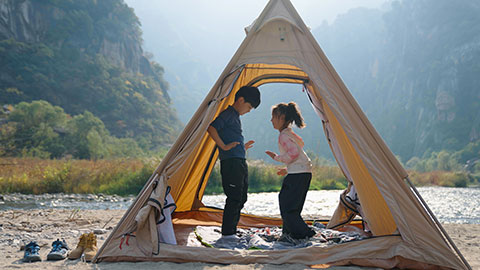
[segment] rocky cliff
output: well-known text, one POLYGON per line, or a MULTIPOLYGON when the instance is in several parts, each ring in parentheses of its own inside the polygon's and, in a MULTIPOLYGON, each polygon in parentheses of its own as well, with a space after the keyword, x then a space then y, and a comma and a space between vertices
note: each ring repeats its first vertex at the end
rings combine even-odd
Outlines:
MULTIPOLYGON (((16 0, 5 0, 0 2, 0 40, 12 38, 18 41, 29 43, 42 42, 58 46, 71 46, 90 53, 99 53, 113 63, 134 73, 138 72, 147 75, 155 75, 150 62, 143 54, 140 25, 136 17, 119 18, 120 15, 126 15, 124 11, 120 14, 116 13, 121 9, 128 9, 127 5, 107 5, 101 2, 113 2, 111 1, 78 1, 70 7, 60 1, 16 0), (89 9, 99 8, 97 16, 87 16, 89 9), (133 25, 128 20, 134 21, 133 25), (105 33, 105 35, 98 34, 101 32, 105 33), (77 8, 72 11, 71 7, 77 8), (128 23, 123 22, 126 18, 128 23)), ((168 93, 164 93, 168 98, 168 93)))
POLYGON ((53 0, 1 0, 0 5, 0 58, 3 62, 0 66, 0 103, 15 104, 22 101, 45 100, 54 105, 62 107, 70 115, 82 114, 86 109, 102 120, 110 132, 119 137, 132 137, 142 141, 142 145, 148 148, 171 143, 181 127, 175 112, 171 107, 168 91, 168 84, 163 77, 163 68, 158 64, 147 59, 142 48, 142 34, 139 21, 132 9, 121 0, 77 0, 73 1, 53 0))
POLYGON ((394 1, 391 7, 382 11, 378 10, 360 9, 352 10, 340 17, 331 25, 325 25, 314 30, 316 38, 362 108, 394 153, 406 162, 413 157, 428 157, 432 151, 456 151, 480 139, 480 78, 480 32, 478 32, 480 5, 475 1, 469 0, 458 2, 426 0, 421 2, 408 0, 394 1))

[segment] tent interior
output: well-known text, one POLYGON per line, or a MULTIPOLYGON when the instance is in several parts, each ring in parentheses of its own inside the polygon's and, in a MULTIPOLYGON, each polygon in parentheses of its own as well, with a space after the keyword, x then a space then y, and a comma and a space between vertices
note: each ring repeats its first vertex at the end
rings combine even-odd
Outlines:
MULTIPOLYGON (((171 191, 177 205, 177 208, 174 214, 174 223, 178 222, 183 223, 179 217, 187 215, 187 213, 192 211, 209 213, 208 221, 211 222, 213 217, 218 215, 212 213, 221 213, 221 209, 206 205, 201 201, 210 176, 218 158, 218 152, 213 142, 206 133, 198 150, 200 155, 207 157, 203 162, 191 167, 191 172, 185 172, 185 183, 175 183, 171 191), (190 198, 188 201, 182 198, 190 198)), ((285 103, 292 100, 287 92, 290 90, 300 90, 305 87, 309 80, 308 76, 298 68, 288 65, 249 64, 244 67, 242 72, 238 77, 236 85, 232 89, 230 94, 222 102, 215 117, 225 108, 233 103, 233 99, 235 92, 242 84, 258 86, 263 96, 265 94, 262 86, 268 84, 269 86, 278 85, 285 88, 285 84, 290 84, 295 86, 283 91, 285 103)), ((269 120, 270 115, 259 115, 255 111, 242 117, 244 123, 246 117, 254 117, 257 122, 260 116, 265 124, 270 124, 269 120)), ((266 218, 271 221, 266 224, 272 224, 281 225, 281 219, 266 218)), ((255 223, 242 225, 243 226, 261 226, 261 223, 253 222, 255 223)), ((221 215, 215 219, 217 224, 221 224, 221 215)), ((307 93, 302 93, 304 99, 308 99, 307 93)), ((271 104, 261 104, 260 107, 269 106, 271 104)), ((309 130, 309 132, 322 132, 319 130, 309 130)), ((324 136, 318 133, 319 141, 324 136)), ((310 124, 306 129, 311 129, 310 124)), ((276 138, 270 138, 273 142, 276 138)), ((322 122, 317 117, 317 121, 322 122)), ((308 108, 300 108, 303 110, 308 108)), ((250 215, 242 215, 245 217, 250 215)))
MULTIPOLYGON (((170 179, 171 192, 177 206, 176 210, 173 215, 173 224, 186 224, 185 219, 193 224, 212 224, 221 225, 221 211, 204 205, 202 199, 208 180, 218 156, 218 152, 212 139, 206 133, 196 149, 196 153, 189 155, 196 158, 189 168, 183 168, 186 170, 178 170, 170 179), (184 179, 179 181, 173 179, 184 179)), ((285 83, 302 84, 307 88, 311 88, 308 75, 299 68, 289 65, 247 64, 242 68, 240 73, 230 75, 237 76, 236 81, 228 95, 222 99, 217 110, 216 116, 234 102, 234 95, 239 88, 244 85, 259 86, 270 83, 285 83)), ((375 205, 375 212, 371 218, 381 219, 380 224, 371 229, 378 235, 386 235, 393 234, 396 229, 391 213, 376 186, 369 176, 365 166, 358 155, 351 154, 349 158, 350 164, 355 164, 355 172, 348 170, 357 175, 362 175, 363 182, 356 184, 357 188, 368 190, 370 195, 362 200, 362 203, 375 205)), ((278 219, 264 218, 260 221, 258 216, 253 223, 247 222, 246 215, 242 215, 239 226, 253 226, 278 225, 282 222, 278 219)), ((343 145, 352 149, 348 143, 348 139, 344 136, 343 145)), ((344 133, 339 125, 333 127, 340 133, 344 133)), ((331 114, 328 121, 332 122, 336 120, 331 114)), ((327 104, 321 104, 325 108, 327 104)))

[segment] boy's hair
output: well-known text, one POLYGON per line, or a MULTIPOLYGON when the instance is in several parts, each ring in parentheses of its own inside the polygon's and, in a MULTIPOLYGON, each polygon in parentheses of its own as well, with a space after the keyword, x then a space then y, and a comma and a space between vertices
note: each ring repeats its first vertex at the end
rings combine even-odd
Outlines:
POLYGON ((253 108, 257 108, 259 105, 261 101, 260 100, 260 92, 258 88, 257 87, 249 86, 244 86, 239 89, 235 95, 235 102, 238 98, 243 97, 245 101, 251 104, 253 108))
POLYGON ((272 115, 278 116, 283 115, 284 115, 285 119, 285 124, 284 128, 294 122, 297 127, 302 128, 306 126, 306 125, 302 116, 300 110, 295 102, 292 101, 287 104, 285 103, 280 103, 272 107, 272 115))

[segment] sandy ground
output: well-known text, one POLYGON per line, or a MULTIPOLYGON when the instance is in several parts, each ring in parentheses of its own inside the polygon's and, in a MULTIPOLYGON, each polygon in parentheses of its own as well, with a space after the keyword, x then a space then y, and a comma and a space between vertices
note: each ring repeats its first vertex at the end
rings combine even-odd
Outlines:
MULTIPOLYGON (((58 238, 64 238, 71 249, 76 247, 79 236, 83 233, 96 231, 99 248, 122 216, 125 210, 80 210, 75 211, 69 210, 49 209, 45 210, 16 210, 0 211, 0 269, 125 269, 170 269, 174 270, 185 269, 202 269, 206 270, 221 269, 247 270, 300 269, 311 269, 306 266, 297 264, 293 265, 269 265, 261 264, 239 265, 223 265, 199 263, 185 263, 181 264, 164 262, 120 263, 105 263, 93 264, 76 260, 46 261, 46 257, 51 248, 51 243, 58 238), (29 263, 22 262, 23 252, 21 248, 31 240, 35 240, 40 246, 41 262, 29 263)), ((443 224, 446 230, 473 269, 480 269, 480 224, 443 224)), ((354 267, 332 267, 328 269, 369 269, 354 267)))

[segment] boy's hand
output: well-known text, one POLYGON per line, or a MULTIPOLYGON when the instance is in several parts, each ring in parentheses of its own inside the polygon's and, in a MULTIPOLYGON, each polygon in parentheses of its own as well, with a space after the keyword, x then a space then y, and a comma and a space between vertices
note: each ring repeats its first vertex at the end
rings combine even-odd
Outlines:
POLYGON ((283 176, 287 174, 288 172, 286 168, 281 168, 277 170, 277 175, 283 176))
POLYGON ((245 144, 245 149, 247 150, 252 147, 254 146, 252 145, 256 142, 252 140, 251 140, 246 143, 245 144))
POLYGON ((277 154, 271 151, 268 150, 264 152, 271 157, 272 159, 276 158, 274 157, 278 155, 277 154))
POLYGON ((232 142, 228 144, 223 147, 222 150, 227 151, 235 147, 240 143, 238 142, 232 142))

